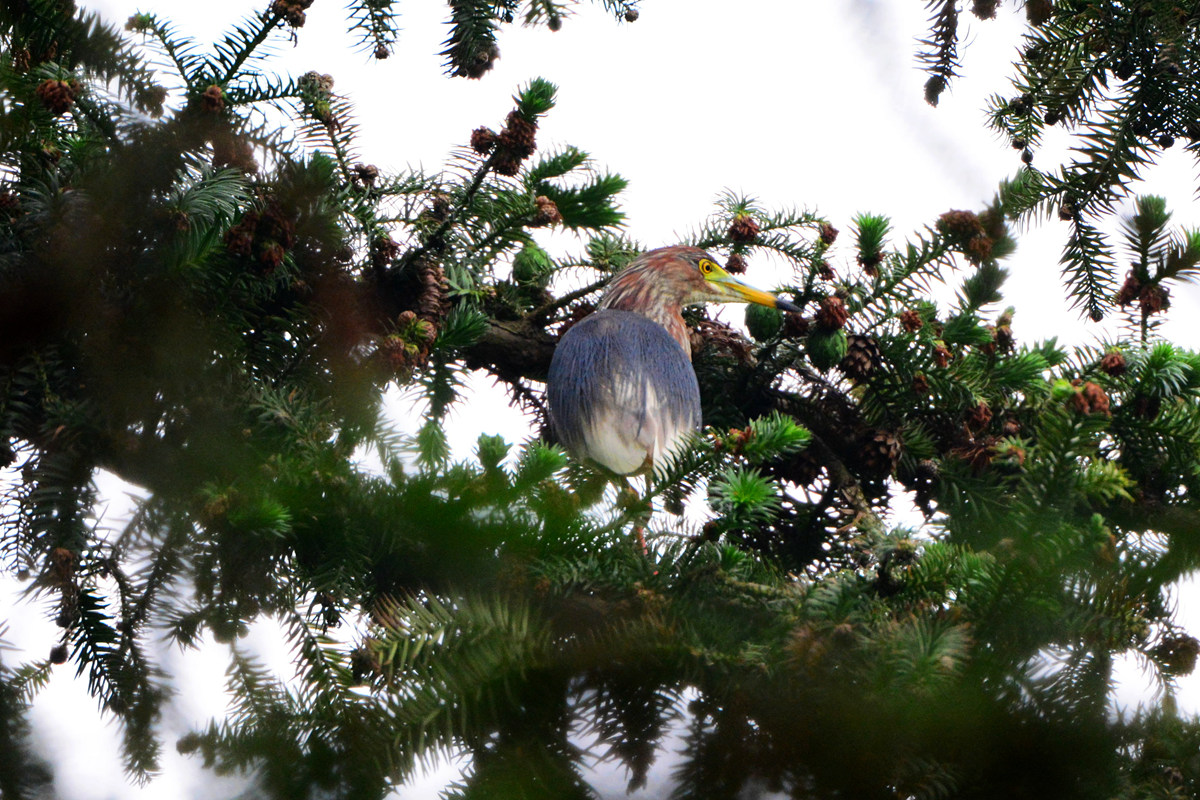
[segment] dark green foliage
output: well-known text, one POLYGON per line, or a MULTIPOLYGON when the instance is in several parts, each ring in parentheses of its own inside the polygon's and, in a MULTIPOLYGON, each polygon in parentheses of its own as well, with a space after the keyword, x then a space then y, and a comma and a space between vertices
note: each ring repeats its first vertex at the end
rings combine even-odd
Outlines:
MULTIPOLYGON (((1179 143, 1195 156, 1200 130, 1195 121, 1200 99, 1193 79, 1200 30, 1196 23, 1200 7, 1194 2, 1168 2, 1164 0, 1061 2, 1027 3, 1031 12, 1010 96, 994 96, 990 102, 991 126, 1027 153, 1037 149, 1047 127, 1062 126, 1074 136, 1071 156, 1064 165, 1025 166, 1022 170, 1020 198, 1006 205, 1005 212, 1014 217, 1054 214, 1072 224, 1061 261, 1075 306, 1092 319, 1100 319, 1111 310, 1118 269, 1104 224, 1157 154, 1179 143)), ((958 35, 947 21, 952 3, 932 3, 942 8, 922 55, 936 79, 951 75, 941 65, 954 63, 958 35)))
MULTIPOLYGON (((148 645, 161 635, 186 648, 210 638, 229 647, 231 712, 174 744, 218 772, 253 774, 252 793, 270 797, 381 797, 437 754, 470 754, 470 769, 447 797, 590 797, 589 759, 610 756, 643 786, 673 724, 688 730, 675 772, 675 797, 739 797, 767 787, 796 797, 1139 798, 1194 795, 1200 725, 1174 712, 1175 682, 1194 668, 1199 644, 1170 606, 1168 588, 1200 566, 1200 356, 1157 337, 1173 283, 1197 274, 1200 234, 1172 229, 1165 199, 1141 197, 1112 242, 1098 223, 1156 147, 1140 130, 1186 136, 1191 84, 1176 73, 1194 60, 1191 4, 1071 2, 1025 4, 1033 26, 1017 75, 1027 97, 996 101, 992 122, 1035 148, 1046 124, 1078 126, 1083 157, 1057 174, 1024 168, 983 211, 951 210, 904 240, 884 215, 857 215, 847 245, 817 212, 771 208, 729 191, 686 239, 730 258, 775 258, 799 314, 748 316, 753 342, 696 308, 687 311, 708 428, 640 494, 617 488, 549 443, 480 436, 472 459, 457 461, 447 432, 468 369, 487 372, 538 422, 546 421, 540 385, 556 335, 586 313, 606 281, 645 248, 619 233, 622 180, 573 147, 537 153, 537 123, 555 107, 556 86, 536 78, 515 93, 512 111, 438 172, 389 173, 359 160, 351 108, 328 76, 276 77, 262 57, 304 18, 289 4, 247 18, 209 52, 149 14, 129 22, 174 67, 183 107, 169 110, 134 46, 93 18, 34 0, 0 10, 0 87, 14 100, 0 120, 5 177, 0 196, 0 447, 5 473, 0 565, 31 578, 31 595, 61 625, 61 643, 45 658, 0 670, 0 789, 6 798, 39 796, 50 772, 29 755, 25 709, 55 669, 76 669, 107 716, 119 723, 126 770, 140 781, 159 768, 158 726, 171 685, 148 645), (1001 311, 1010 221, 1053 207, 1071 227, 1064 264, 1076 301, 1091 314, 1125 309, 1123 337, 1091 348, 1018 341, 1022 299, 1001 311), (1107 710, 1114 661, 1130 654, 1163 686, 1160 704, 1117 720, 1107 710), (103 468, 139 485, 145 496, 118 535, 97 535, 94 477, 103 468), (237 645, 253 621, 274 618, 296 657, 293 681, 278 676, 237 645), (409 441, 380 420, 382 391, 393 382, 421 393, 429 411, 409 441), (588 234, 579 257, 551 257, 538 237, 555 226, 588 234), (264 105, 287 112, 291 123, 267 123, 264 105), (931 284, 954 280, 954 290, 933 301, 931 284), (923 516, 898 517, 902 493, 923 516), (1114 264, 1133 265, 1118 293, 1114 264), (704 524, 677 516, 688 501, 704 524)), ((455 2, 445 52, 449 71, 478 78, 493 61, 496 31, 518 14, 556 28, 570 8, 559 3, 455 2)), ((956 70, 957 4, 936 2, 926 53, 932 102, 956 70)), ((347 9, 351 25, 380 59, 395 43, 395 3, 363 0, 347 9)), ((632 22, 631 4, 604 1, 606 9, 632 22)))

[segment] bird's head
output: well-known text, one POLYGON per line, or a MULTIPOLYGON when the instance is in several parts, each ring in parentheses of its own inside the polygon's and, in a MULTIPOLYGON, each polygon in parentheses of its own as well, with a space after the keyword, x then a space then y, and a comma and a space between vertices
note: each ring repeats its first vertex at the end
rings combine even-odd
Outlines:
POLYGON ((665 307, 679 308, 689 305, 707 302, 737 302, 754 303, 787 311, 801 311, 796 305, 771 293, 754 288, 737 279, 720 266, 712 255, 700 248, 680 245, 656 249, 643 254, 614 279, 601 306, 620 308, 654 316, 654 312, 665 307))

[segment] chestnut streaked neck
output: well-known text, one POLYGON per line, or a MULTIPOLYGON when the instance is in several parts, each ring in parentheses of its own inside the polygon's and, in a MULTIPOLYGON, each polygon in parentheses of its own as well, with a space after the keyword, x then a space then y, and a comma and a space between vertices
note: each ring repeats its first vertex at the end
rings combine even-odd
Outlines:
POLYGON ((650 261, 629 267, 616 277, 599 303, 601 309, 610 308, 638 313, 661 325, 680 345, 690 360, 691 354, 690 339, 686 325, 681 315, 681 305, 678 298, 672 297, 670 287, 661 287, 661 282, 655 280, 654 269, 650 261))
POLYGON ((672 269, 691 269, 682 259, 684 252, 692 249, 679 247, 655 251, 638 260, 617 275, 600 301, 598 307, 629 311, 640 314, 661 325, 679 344, 690 360, 692 354, 688 329, 681 315, 684 298, 679 284, 669 278, 672 269))

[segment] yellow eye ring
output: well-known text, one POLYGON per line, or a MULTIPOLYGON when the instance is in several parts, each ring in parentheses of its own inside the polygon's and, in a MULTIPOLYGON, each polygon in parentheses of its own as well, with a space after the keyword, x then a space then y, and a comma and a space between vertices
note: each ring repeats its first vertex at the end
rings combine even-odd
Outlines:
POLYGON ((703 275, 708 275, 712 273, 716 266, 713 261, 706 259, 700 259, 698 266, 703 275))

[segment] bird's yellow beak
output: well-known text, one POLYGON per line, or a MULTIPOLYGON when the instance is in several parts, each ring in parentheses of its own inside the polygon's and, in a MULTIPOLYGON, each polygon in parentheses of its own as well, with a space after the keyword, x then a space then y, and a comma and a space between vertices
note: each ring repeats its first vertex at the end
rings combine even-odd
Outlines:
POLYGON ((800 312, 800 308, 793 303, 774 294, 754 288, 736 279, 722 270, 722 274, 710 276, 709 280, 725 300, 750 303, 779 309, 783 311, 800 312))

